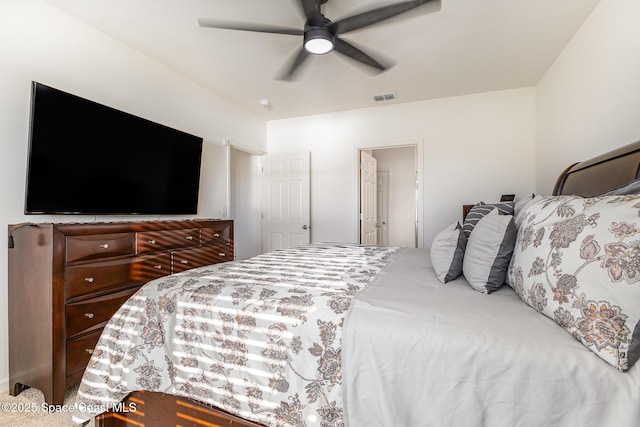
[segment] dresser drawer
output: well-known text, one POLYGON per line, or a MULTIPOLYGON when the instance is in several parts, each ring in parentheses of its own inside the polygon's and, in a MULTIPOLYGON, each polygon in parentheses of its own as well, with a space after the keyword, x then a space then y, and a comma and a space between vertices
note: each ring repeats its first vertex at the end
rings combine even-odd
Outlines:
POLYGON ((217 244, 224 245, 229 244, 230 240, 230 232, 231 226, 228 224, 222 224, 207 228, 201 228, 201 241, 202 245, 208 245, 217 244))
POLYGON ((173 259, 172 266, 174 273, 201 266, 231 261, 233 257, 230 251, 230 246, 224 244, 222 245, 216 245, 205 247, 199 249, 187 251, 177 251, 173 253, 173 259), (180 269, 180 266, 187 266, 185 268, 180 269))
POLYGON ((102 332, 101 330, 94 333, 78 339, 76 340, 68 341, 66 345, 66 372, 67 376, 77 371, 84 370, 91 356, 102 332))
POLYGON ((66 330, 67 338, 86 332, 101 325, 109 320, 112 316, 128 298, 136 292, 138 288, 135 288, 72 304, 68 304, 65 309, 66 319, 66 330))
POLYGON ((226 253, 218 247, 203 247, 205 248, 200 248, 181 251, 174 251, 172 254, 172 273, 176 273, 188 270, 193 268, 200 267, 220 262, 220 258, 224 257, 228 258, 228 246, 226 253))
POLYGON ((140 232, 136 233, 136 243, 137 253, 140 254, 165 250, 175 248, 200 246, 200 229, 196 228, 194 229, 166 230, 162 231, 140 232))
POLYGON ((138 257, 138 260, 132 265, 131 276, 136 282, 145 282, 171 274, 171 254, 168 252, 162 254, 143 257, 138 257))
POLYGON ((144 282, 170 274, 170 253, 164 253, 155 256, 141 257, 130 259, 118 260, 67 267, 65 271, 65 285, 66 299, 98 291, 121 287, 135 283, 144 282))
POLYGON ((109 257, 130 255, 134 254, 134 233, 118 233, 116 234, 106 234, 71 236, 66 236, 66 263, 104 258, 109 257))
POLYGON ((230 251, 230 247, 225 244, 223 245, 214 245, 209 248, 212 254, 212 258, 215 263, 220 263, 230 261, 232 261, 233 255, 230 251))

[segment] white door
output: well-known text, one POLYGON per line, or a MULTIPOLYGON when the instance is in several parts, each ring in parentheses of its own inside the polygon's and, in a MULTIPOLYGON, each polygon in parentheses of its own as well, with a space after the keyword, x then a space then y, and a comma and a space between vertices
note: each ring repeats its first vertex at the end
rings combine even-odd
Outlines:
POLYGON ((361 187, 360 196, 360 231, 361 229, 360 243, 365 244, 377 244, 377 205, 376 201, 377 197, 377 160, 365 151, 361 151, 360 178, 361 187))
POLYGON ((389 171, 377 171, 377 222, 376 226, 378 231, 378 244, 382 246, 388 246, 388 214, 389 180, 389 171))
POLYGON ((291 247, 310 242, 310 152, 267 155, 261 158, 262 216, 262 251, 266 252, 291 247))

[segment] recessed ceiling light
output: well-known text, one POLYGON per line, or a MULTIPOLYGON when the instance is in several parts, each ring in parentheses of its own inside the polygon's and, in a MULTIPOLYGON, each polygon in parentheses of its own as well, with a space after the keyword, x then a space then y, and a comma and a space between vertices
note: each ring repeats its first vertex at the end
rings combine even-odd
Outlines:
POLYGON ((260 105, 266 108, 268 108, 271 106, 271 102, 269 99, 263 98, 262 99, 258 99, 260 100, 258 101, 260 105))

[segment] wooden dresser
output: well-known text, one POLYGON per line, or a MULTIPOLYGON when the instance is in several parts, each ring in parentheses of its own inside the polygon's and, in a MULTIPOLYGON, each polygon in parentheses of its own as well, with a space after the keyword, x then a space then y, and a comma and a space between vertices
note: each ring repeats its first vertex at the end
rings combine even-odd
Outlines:
POLYGON ((100 223, 29 224, 9 227, 10 244, 8 261, 9 349, 10 391, 14 396, 28 386, 42 390, 47 404, 61 405, 67 388, 79 382, 104 325, 120 306, 142 285, 152 279, 206 265, 233 260, 233 222, 228 220, 177 220, 100 223))

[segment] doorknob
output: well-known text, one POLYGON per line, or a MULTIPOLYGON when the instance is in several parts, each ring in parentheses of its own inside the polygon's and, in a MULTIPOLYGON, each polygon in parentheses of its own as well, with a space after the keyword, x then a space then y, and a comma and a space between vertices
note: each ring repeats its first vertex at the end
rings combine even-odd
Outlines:
POLYGON ((307 225, 303 225, 302 228, 303 230, 307 230, 308 228, 308 226, 307 225))

